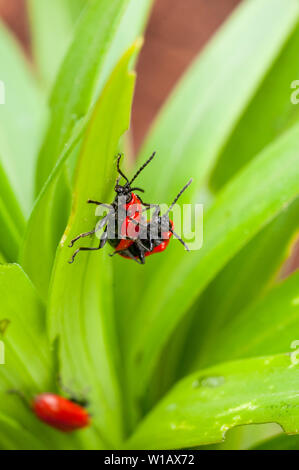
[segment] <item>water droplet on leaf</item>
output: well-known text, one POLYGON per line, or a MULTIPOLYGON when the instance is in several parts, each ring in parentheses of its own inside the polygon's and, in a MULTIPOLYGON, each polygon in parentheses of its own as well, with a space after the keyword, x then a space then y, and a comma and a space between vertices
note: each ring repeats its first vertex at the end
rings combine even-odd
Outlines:
POLYGON ((213 388, 218 387, 224 384, 225 382, 225 380, 223 376, 209 376, 211 377, 206 377, 201 380, 201 386, 205 387, 209 387, 213 388))

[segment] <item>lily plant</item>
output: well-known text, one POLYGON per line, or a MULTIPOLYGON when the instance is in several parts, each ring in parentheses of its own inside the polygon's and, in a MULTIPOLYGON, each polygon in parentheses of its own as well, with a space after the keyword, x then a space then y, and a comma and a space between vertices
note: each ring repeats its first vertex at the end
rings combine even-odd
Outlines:
MULTIPOLYGON (((299 448, 299 438, 287 435, 299 433, 299 367, 295 349, 299 343, 299 272, 287 276, 282 268, 294 244, 299 225, 299 108, 291 98, 299 75, 299 5, 297 0, 244 0, 191 65, 172 92, 152 126, 137 156, 130 154, 130 118, 136 76, 134 69, 142 44, 142 36, 152 5, 152 0, 28 0, 34 64, 28 63, 12 35, 2 25, 0 29, 1 84, 0 129, 0 331, 2 362, 0 366, 0 449, 184 449, 211 445, 215 448, 299 448), (85 202, 90 199, 111 203, 116 177, 115 154, 125 151, 124 169, 130 176, 156 150, 158 156, 138 178, 138 185, 145 189, 148 203, 170 203, 191 176, 194 181, 179 203, 204 204, 203 247, 187 253, 174 238, 165 252, 151 256, 143 267, 119 256, 109 257, 112 248, 82 253, 71 266, 68 262, 73 251, 67 246, 77 234, 93 229, 97 220, 93 208, 85 202), (66 394, 64 386, 87 398, 92 419, 88 428, 67 435, 42 423, 17 395, 7 393, 12 389, 21 392, 29 401, 42 392, 66 394)), ((97 237, 81 241, 89 248, 99 243, 97 237)))

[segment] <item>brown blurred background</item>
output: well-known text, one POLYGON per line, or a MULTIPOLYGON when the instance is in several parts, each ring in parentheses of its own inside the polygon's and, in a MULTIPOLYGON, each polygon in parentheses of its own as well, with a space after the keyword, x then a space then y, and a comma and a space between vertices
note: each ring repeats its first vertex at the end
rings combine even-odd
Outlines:
MULTIPOLYGON (((133 112, 133 132, 135 150, 139 147, 154 117, 174 85, 186 68, 221 24, 241 0, 156 0, 152 15, 147 29, 145 44, 141 54, 138 66, 138 77, 133 112)), ((17 36, 30 58, 30 41, 26 10, 26 0, 0 0, 0 15, 17 36)), ((294 256, 286 263, 285 273, 295 269, 299 264, 299 243, 296 251, 298 256, 294 256)))
MULTIPOLYGON (((135 147, 138 148, 154 116, 177 80, 196 55, 237 4, 240 0, 157 0, 147 30, 145 44, 138 64, 138 77, 133 114, 133 130, 135 147)), ((0 15, 17 36, 28 54, 30 54, 30 41, 26 11, 26 0, 0 0, 0 15)))

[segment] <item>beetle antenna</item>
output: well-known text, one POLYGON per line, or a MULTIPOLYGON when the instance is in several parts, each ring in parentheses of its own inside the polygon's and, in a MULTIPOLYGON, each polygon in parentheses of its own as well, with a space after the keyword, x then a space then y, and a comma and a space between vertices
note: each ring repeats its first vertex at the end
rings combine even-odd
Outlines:
POLYGON ((120 175, 129 183, 129 180, 128 179, 121 170, 120 167, 120 161, 122 157, 122 154, 118 154, 117 165, 117 170, 120 175))
POLYGON ((187 251, 189 252, 190 251, 188 246, 187 245, 176 232, 173 231, 173 229, 170 229, 170 231, 177 240, 183 245, 186 250, 187 251))
POLYGON ((156 154, 156 152, 153 152, 153 153, 149 159, 143 164, 135 174, 130 182, 130 186, 132 183, 139 175, 151 161, 152 161, 156 154))
POLYGON ((178 200, 184 192, 190 185, 192 183, 192 179, 189 180, 189 181, 182 189, 178 194, 167 211, 165 214, 165 215, 169 214, 169 213, 172 209, 178 200))
POLYGON ((130 191, 139 191, 143 193, 145 192, 142 188, 134 187, 130 189, 132 190, 130 191))

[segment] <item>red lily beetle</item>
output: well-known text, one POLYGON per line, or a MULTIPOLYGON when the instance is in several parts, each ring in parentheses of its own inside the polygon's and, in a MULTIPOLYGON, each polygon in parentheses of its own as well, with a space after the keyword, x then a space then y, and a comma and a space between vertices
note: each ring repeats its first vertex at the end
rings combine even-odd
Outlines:
POLYGON ((32 409, 37 418, 52 427, 64 432, 70 432, 85 428, 90 425, 90 416, 85 408, 79 403, 73 400, 70 400, 58 395, 51 393, 44 393, 36 396, 33 400, 32 405, 32 409))

